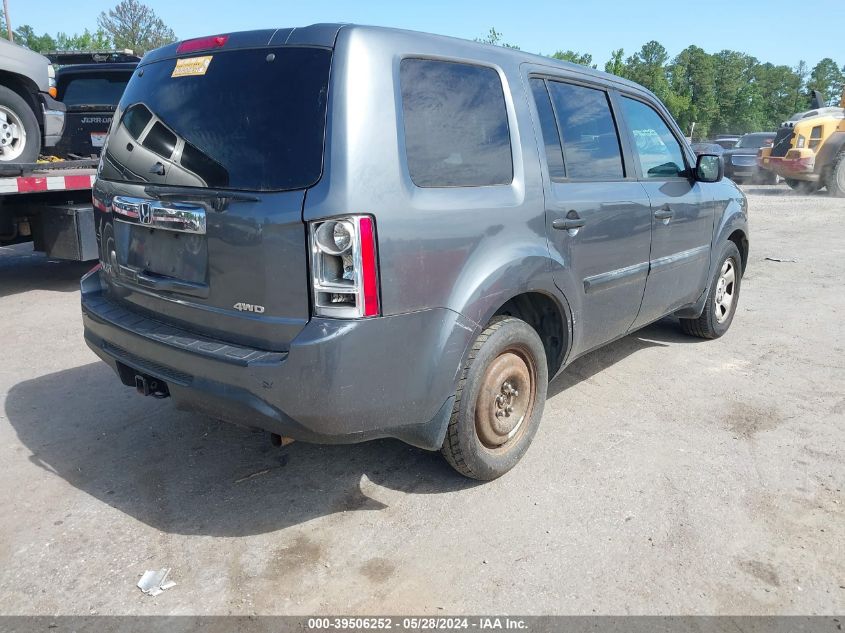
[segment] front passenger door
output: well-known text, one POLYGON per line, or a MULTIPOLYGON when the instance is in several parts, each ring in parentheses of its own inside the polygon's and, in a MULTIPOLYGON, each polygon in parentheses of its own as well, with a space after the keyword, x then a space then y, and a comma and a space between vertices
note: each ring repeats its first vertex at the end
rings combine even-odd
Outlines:
POLYGON ((713 201, 706 196, 701 183, 696 181, 681 144, 661 114, 649 104, 633 97, 621 96, 619 100, 623 116, 629 132, 634 159, 639 169, 640 179, 650 200, 652 215, 652 235, 649 273, 641 307, 633 326, 634 330, 697 300, 706 287, 713 230, 714 210, 713 201))

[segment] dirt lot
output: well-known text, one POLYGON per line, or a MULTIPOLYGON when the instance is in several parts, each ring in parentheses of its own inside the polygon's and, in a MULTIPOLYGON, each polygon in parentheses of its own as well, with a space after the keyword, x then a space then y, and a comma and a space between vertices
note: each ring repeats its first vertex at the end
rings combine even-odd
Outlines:
POLYGON ((714 343, 687 338, 667 319, 578 361, 553 383, 542 426, 525 460, 504 479, 478 486, 455 475, 439 457, 390 440, 345 447, 271 446, 265 435, 174 410, 170 402, 142 398, 126 387, 83 345, 76 280, 89 266, 49 262, 20 248, 0 249, 0 310, 4 332, 0 371, 0 612, 7 614, 306 614, 324 612, 369 613, 630 613, 809 614, 845 612, 845 216, 845 200, 791 195, 785 187, 748 187, 753 249, 736 319, 729 334, 714 343), (167 566, 178 585, 154 599, 134 587, 142 571, 167 566))

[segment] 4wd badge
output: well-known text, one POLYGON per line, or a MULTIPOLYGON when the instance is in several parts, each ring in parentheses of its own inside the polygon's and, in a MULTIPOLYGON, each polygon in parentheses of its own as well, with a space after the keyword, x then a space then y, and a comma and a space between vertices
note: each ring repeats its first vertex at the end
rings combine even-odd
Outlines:
POLYGON ((237 310, 243 312, 251 312, 260 314, 265 312, 265 307, 260 305, 238 302, 233 307, 237 310))

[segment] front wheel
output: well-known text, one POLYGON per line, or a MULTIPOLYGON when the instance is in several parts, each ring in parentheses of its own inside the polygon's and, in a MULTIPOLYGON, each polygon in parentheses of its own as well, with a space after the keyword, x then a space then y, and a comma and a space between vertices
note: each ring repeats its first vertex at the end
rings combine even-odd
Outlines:
POLYGON ((35 114, 23 98, 9 88, 0 85, 0 161, 7 162, 34 163, 37 159, 40 151, 41 141, 40 129, 35 114))
POLYGON ((698 319, 680 319, 680 325, 687 334, 701 338, 710 339, 716 339, 725 334, 731 325, 737 307, 741 283, 742 270, 741 257, 737 247, 733 242, 729 242, 723 247, 714 277, 711 282, 704 310, 698 319))
POLYGON ((822 185, 822 183, 818 181, 807 181, 791 179, 785 179, 788 186, 799 194, 808 195, 814 193, 820 189, 822 185))
POLYGON ((548 373, 545 349, 536 331, 522 320, 512 317, 496 317, 475 341, 462 372, 450 421, 441 451, 448 463, 461 474, 478 480, 492 480, 508 472, 524 455, 536 432, 542 415, 548 386, 548 373))
POLYGON ((777 185, 779 182, 779 176, 775 173, 771 171, 766 170, 761 173, 760 180, 761 184, 766 185, 777 185))

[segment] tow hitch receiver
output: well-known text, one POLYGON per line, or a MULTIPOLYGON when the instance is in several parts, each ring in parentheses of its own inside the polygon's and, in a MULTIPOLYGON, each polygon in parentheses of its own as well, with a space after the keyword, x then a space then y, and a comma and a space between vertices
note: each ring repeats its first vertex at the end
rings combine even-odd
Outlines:
POLYGON ((136 391, 143 396, 151 396, 157 398, 165 398, 170 396, 169 391, 167 386, 164 382, 152 377, 140 374, 136 374, 134 378, 136 391))

